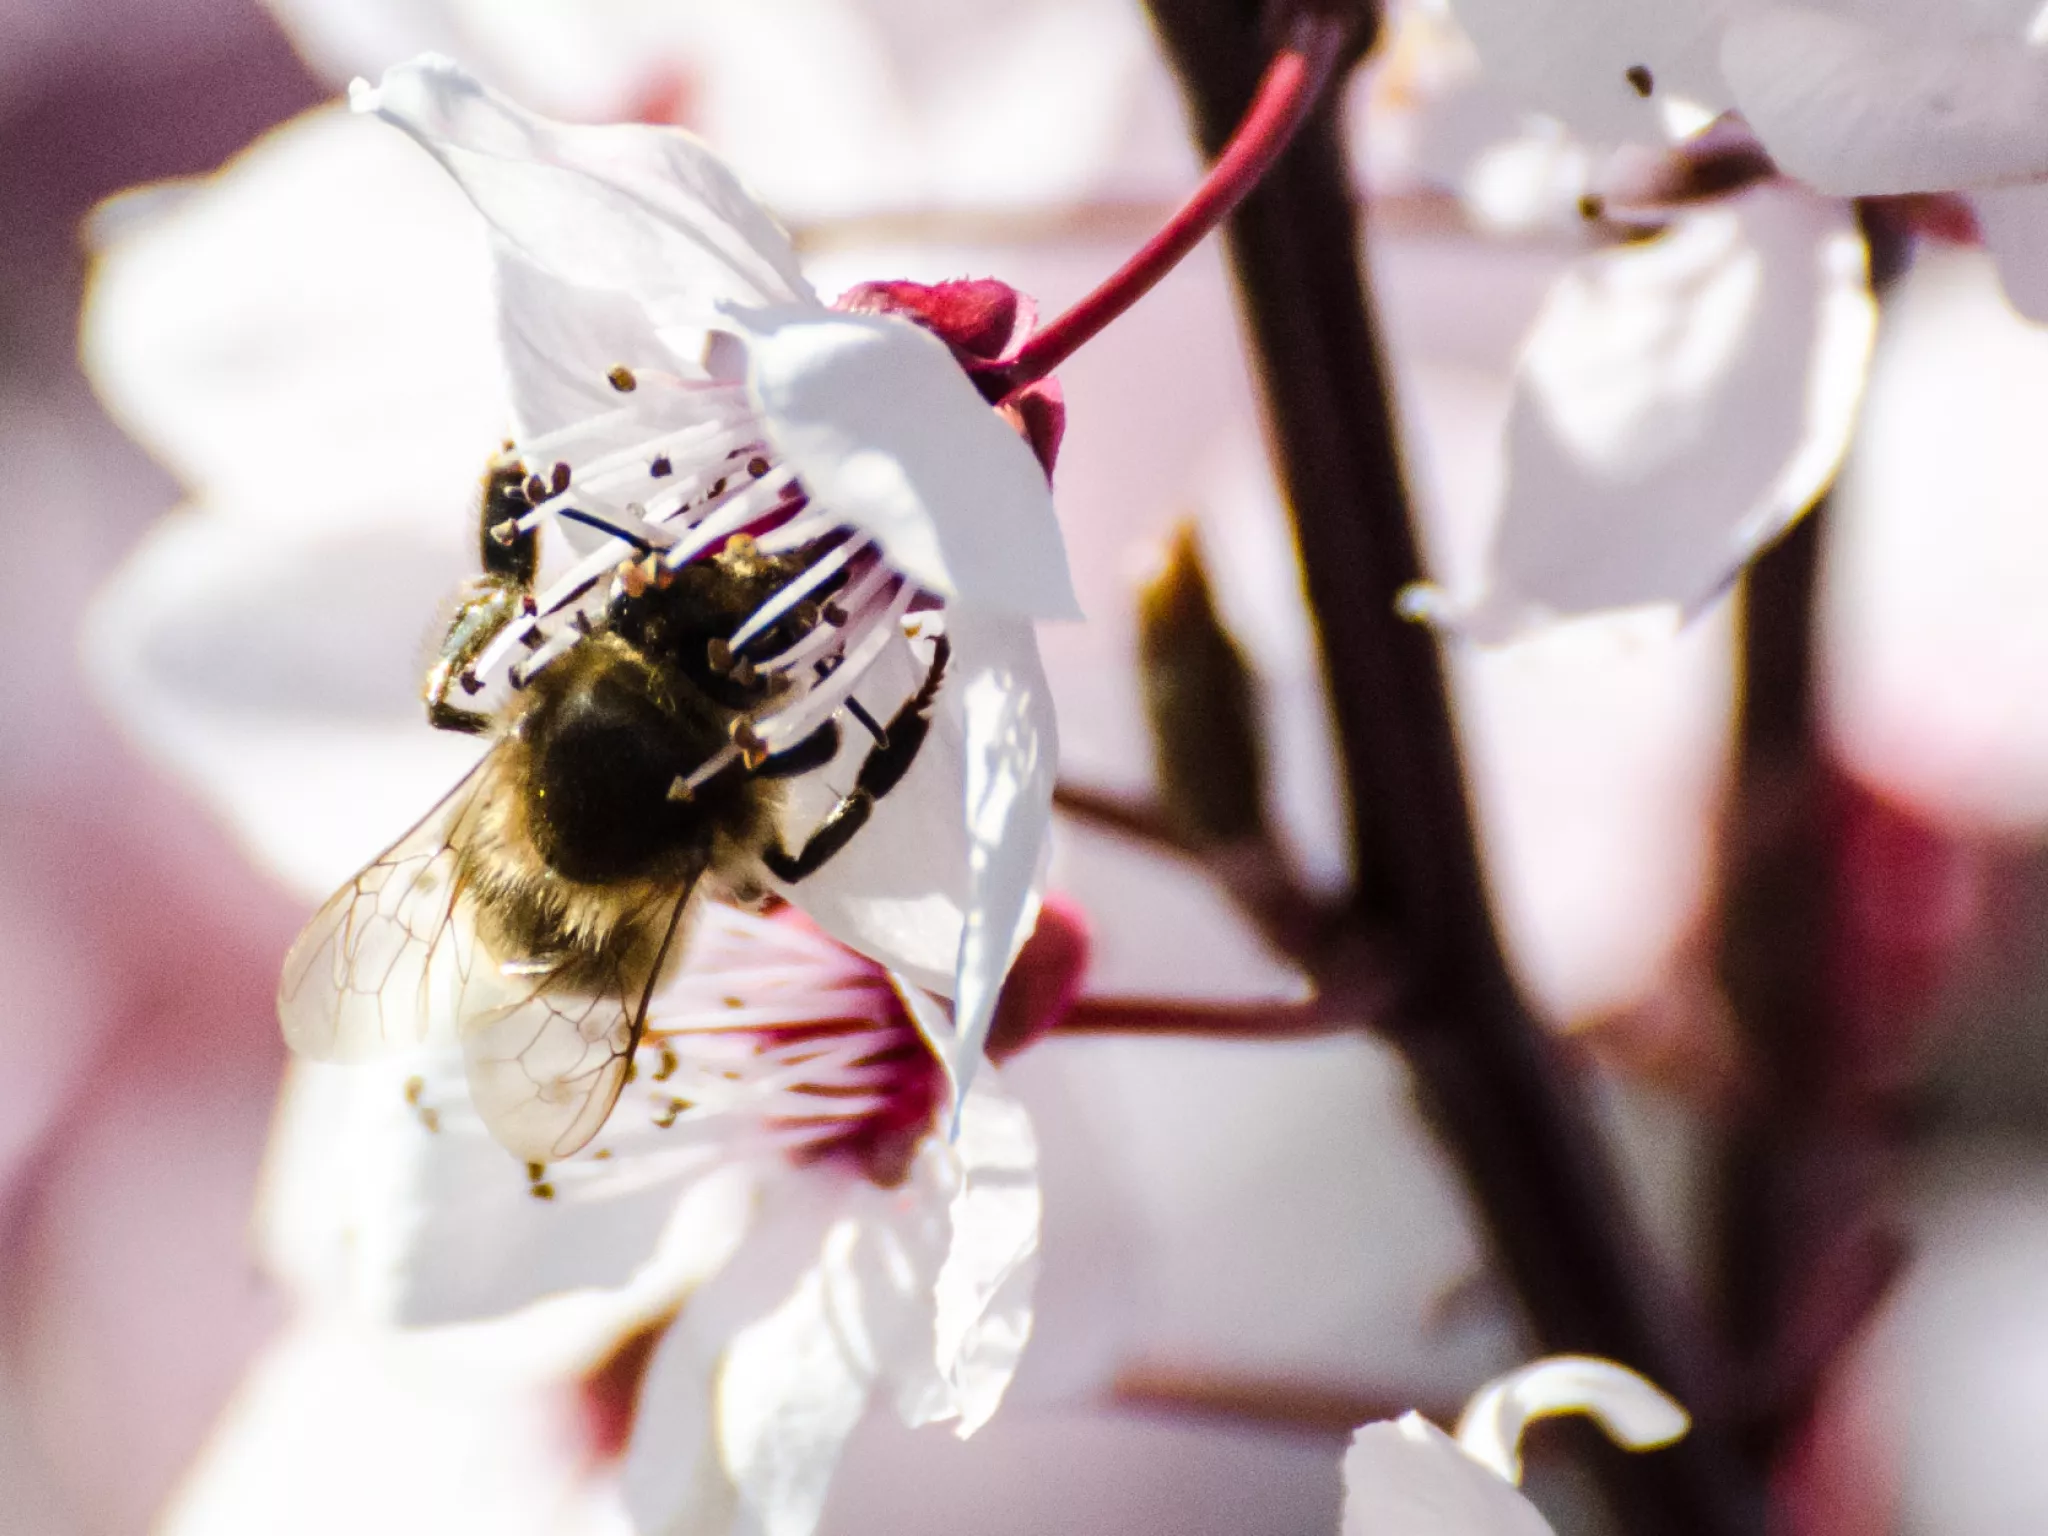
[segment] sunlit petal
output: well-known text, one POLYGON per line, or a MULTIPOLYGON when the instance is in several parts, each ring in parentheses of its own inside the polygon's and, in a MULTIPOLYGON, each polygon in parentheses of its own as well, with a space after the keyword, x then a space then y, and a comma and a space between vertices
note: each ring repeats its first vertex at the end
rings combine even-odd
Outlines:
POLYGON ((497 232, 537 265, 566 282, 632 294, 657 324, 709 324, 720 300, 758 306, 814 299, 785 235, 717 157, 682 130, 642 125, 570 126, 539 117, 488 90, 447 60, 428 57, 388 70, 379 86, 357 85, 351 104, 401 127, 444 164, 497 232))
POLYGON ((2032 835, 2048 816, 2048 712, 2042 709, 2041 679, 2048 674, 2048 606, 2042 603, 2041 574, 2048 566, 2048 530, 2040 488, 2048 482, 2048 440, 2038 428, 2048 393, 2048 330, 2018 316, 1999 290, 1999 272, 1981 250, 1926 249, 1889 298, 1864 422, 1837 493, 1838 519, 1830 535, 1825 654, 1836 747, 1866 780, 1940 817, 2032 835))
POLYGON ((1080 617, 1045 475, 1024 441, 980 397, 943 343, 921 327, 892 315, 835 313, 797 307, 753 312, 733 310, 729 318, 748 336, 749 386, 775 446, 793 463, 812 498, 880 541, 894 563, 932 591, 994 611, 1048 618, 1080 617))
POLYGON ((635 1116, 608 1137, 606 1159, 553 1166, 542 1198, 526 1170, 494 1140, 470 1103, 459 1054, 443 1050, 361 1067, 299 1066, 274 1138, 261 1225, 273 1264, 364 1316, 414 1325, 500 1317, 551 1295, 590 1287, 625 1288, 650 1264, 672 1224, 691 1250, 675 1257, 682 1275, 703 1275, 724 1262, 747 1228, 748 1176, 710 1143, 665 1148, 635 1116))
MULTIPOLYGON (((941 693, 929 733, 903 782, 876 804, 868 825, 824 869, 780 891, 834 937, 911 978, 919 985, 951 997, 969 894, 968 831, 960 808, 965 804, 964 717, 955 704, 960 665, 956 653, 952 681, 941 693)), ((859 758, 871 744, 863 733, 849 731, 840 761, 814 782, 794 784, 783 823, 785 840, 793 845, 812 829, 833 804, 831 785, 857 772, 859 758)), ((922 671, 909 646, 898 642, 875 666, 859 697, 883 709, 916 689, 922 671)))
POLYGON ((81 321, 80 356, 96 388, 120 422, 205 501, 257 521, 266 537, 314 521, 355 523, 386 502, 397 512, 460 503, 478 475, 479 455, 502 430, 506 396, 492 357, 488 249, 459 193, 396 136, 367 130, 340 113, 320 110, 262 137, 204 185, 142 191, 103 209, 92 227, 103 245, 81 321))
POLYGON ((317 1313, 295 1320, 265 1349, 155 1523, 166 1536, 356 1536, 369 1529, 395 1536, 433 1536, 455 1530, 486 1529, 500 1536, 631 1536, 614 1490, 591 1473, 575 1446, 554 1383, 494 1357, 488 1348, 444 1334, 404 1335, 317 1313))

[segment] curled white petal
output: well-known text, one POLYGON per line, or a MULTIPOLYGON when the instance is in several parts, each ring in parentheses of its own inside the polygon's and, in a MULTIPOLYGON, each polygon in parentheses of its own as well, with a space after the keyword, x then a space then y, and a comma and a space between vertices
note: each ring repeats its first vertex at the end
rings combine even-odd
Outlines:
POLYGON ((533 114, 483 86, 449 60, 430 55, 388 70, 376 88, 358 80, 350 95, 355 110, 375 114, 411 135, 446 167, 498 234, 540 268, 569 283, 632 294, 656 324, 712 323, 720 300, 758 306, 816 301, 785 234, 724 164, 694 137, 678 129, 645 125, 567 126, 533 114))
POLYGON ((1398 1420, 1366 1424, 1355 1433, 1343 1467, 1345 1491, 1341 1530, 1344 1536, 1555 1536, 1550 1525, 1512 1483, 1461 1449, 1459 1443, 1413 1412, 1398 1420))
POLYGON ((731 312, 729 318, 748 338, 748 384, 773 444, 792 465, 813 501, 880 540, 892 563, 935 593, 996 611, 1050 619, 1080 617, 1045 474, 1027 445, 981 398, 945 345, 925 329, 894 315, 831 313, 807 305, 731 312))
POLYGON ((1462 1450, 1513 1483, 1521 1477, 1520 1441, 1527 1425, 1536 1419, 1571 1413, 1590 1415, 1621 1448, 1639 1451, 1660 1447, 1683 1437, 1691 1423, 1685 1408, 1642 1375, 1609 1360, 1583 1356, 1555 1356, 1531 1363, 1492 1382, 1470 1400, 1456 1430, 1456 1440, 1462 1450))

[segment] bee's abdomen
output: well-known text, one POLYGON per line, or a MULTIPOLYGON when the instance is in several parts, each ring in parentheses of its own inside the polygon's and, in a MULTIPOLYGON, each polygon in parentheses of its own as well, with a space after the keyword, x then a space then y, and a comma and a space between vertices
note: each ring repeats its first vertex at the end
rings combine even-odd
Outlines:
POLYGON ((669 786, 708 753, 630 677, 601 673, 583 676, 526 716, 523 733, 528 754, 528 813, 535 848, 552 870, 570 880, 600 884, 648 876, 707 837, 709 805, 670 800, 669 786))

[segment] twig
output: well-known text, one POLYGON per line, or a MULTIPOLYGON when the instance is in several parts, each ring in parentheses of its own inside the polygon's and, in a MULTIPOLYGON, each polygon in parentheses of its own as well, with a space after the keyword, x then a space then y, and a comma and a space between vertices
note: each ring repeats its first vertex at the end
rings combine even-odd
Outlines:
POLYGON ((1321 1387, 1302 1382, 1142 1365, 1121 1372, 1112 1386, 1112 1400, 1117 1406, 1175 1415, 1232 1420, 1342 1436, 1367 1422, 1394 1418, 1417 1407, 1437 1423, 1454 1423, 1458 1412, 1456 1403, 1423 1405, 1395 1401, 1389 1396, 1321 1387))
POLYGON ((1128 1034, 1257 1041, 1312 1038, 1358 1028, 1365 1021, 1356 1015, 1335 1012, 1320 1001, 1210 1004, 1147 998, 1088 997, 1078 999, 1057 1027, 1060 1034, 1128 1034))
POLYGON ((1062 779, 1055 786, 1053 801, 1055 809, 1085 824, 1127 837, 1163 852, 1190 859, 1199 859, 1202 851, 1179 834, 1162 808, 1148 798, 1081 785, 1062 779))
MULTIPOLYGON (((1594 1466, 1628 1529, 1678 1536, 1748 1536, 1761 1511, 1716 1426, 1720 1382, 1703 1367, 1699 1341, 1685 1337, 1678 1300, 1649 1264, 1578 1091, 1510 979, 1487 908, 1441 667, 1431 637, 1395 618, 1395 594, 1420 575, 1383 365, 1356 255, 1360 233, 1335 120, 1328 112, 1312 123, 1229 225, 1229 242, 1281 476, 1291 504, 1345 764, 1357 889, 1343 916, 1348 931, 1395 941, 1407 988, 1388 1025, 1412 1064, 1426 1109, 1463 1168, 1501 1260, 1546 1347, 1610 1355, 1658 1377, 1701 1411, 1698 1430, 1675 1450, 1642 1457, 1597 1455, 1594 1466)), ((1213 154, 1246 106, 1264 48, 1255 0, 1149 0, 1152 14, 1188 96, 1201 143, 1213 154)))

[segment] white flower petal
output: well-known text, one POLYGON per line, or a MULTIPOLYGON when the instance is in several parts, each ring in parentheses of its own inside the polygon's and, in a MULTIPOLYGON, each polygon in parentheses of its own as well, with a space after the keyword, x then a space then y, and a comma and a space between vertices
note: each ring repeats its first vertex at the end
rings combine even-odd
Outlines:
POLYGON ((416 1326, 498 1317, 560 1293, 597 1287, 623 1291, 661 1258, 653 1289, 692 1283, 724 1264, 747 1229, 752 1182, 745 1166, 721 1165, 716 1145, 666 1146, 640 1116, 623 1113, 600 1141, 608 1157, 554 1165, 546 1172, 551 1198, 536 1198, 526 1170, 494 1141, 471 1105, 459 1051, 445 1049, 357 1067, 296 1064, 271 1150, 260 1223, 273 1265, 309 1294, 327 1295, 364 1315, 416 1326))
POLYGON ((421 507, 413 532, 363 517, 358 526, 265 535, 249 515, 183 511, 157 524, 101 592, 84 628, 84 663, 97 695, 139 746, 205 798, 258 864, 309 900, 324 897, 417 819, 473 764, 482 744, 425 729, 418 699, 421 625, 453 589, 464 568, 455 519, 421 507))
MULTIPOLYGON (((941 693, 928 735, 904 780, 877 804, 867 826, 827 865, 802 882, 777 888, 834 938, 900 972, 921 987, 951 996, 969 896, 968 834, 961 808, 965 800, 964 717, 956 702, 960 663, 957 648, 948 683, 941 693)), ((872 743, 863 732, 847 731, 840 758, 827 771, 793 783, 783 825, 785 842, 794 847, 830 808, 836 796, 831 786, 849 782, 872 743)), ((894 642, 863 681, 856 695, 875 717, 884 719, 920 686, 926 671, 907 643, 894 642)))
POLYGON ((96 226, 105 240, 81 322, 81 358, 108 409, 204 500, 248 513, 271 531, 320 520, 349 521, 387 497, 406 506, 462 504, 504 426, 505 394, 492 358, 488 252, 472 213, 447 181, 393 135, 369 132, 340 113, 319 110, 263 137, 209 182, 136 194, 103 210, 96 226))
POLYGON ((1613 1361, 1585 1356, 1557 1356, 1535 1361, 1492 1382, 1468 1402, 1455 1434, 1462 1449, 1513 1483, 1521 1478, 1520 1442, 1527 1425, 1536 1419, 1575 1412, 1591 1416, 1618 1446, 1635 1451, 1653 1449, 1680 1439, 1690 1427, 1690 1418, 1682 1406, 1645 1377, 1613 1361))
POLYGON ((2029 320, 2048 324, 2048 183, 1978 190, 1971 198, 1985 248, 1996 261, 2005 295, 2015 309, 2029 320))
POLYGON ((1044 1270, 1035 1294, 1035 1332, 1015 1389, 1035 1406, 1068 1382, 1091 1384, 1086 1372, 1155 1368, 1228 1380, 1284 1375, 1335 1393, 1417 1398, 1472 1391, 1520 1358, 1511 1294, 1489 1270, 1461 1179, 1418 1119, 1407 1069, 1383 1042, 1345 1035, 1299 1042, 1205 1041, 1053 1036, 1005 1066, 1003 1084, 1028 1104, 1039 1131, 1046 1196, 1044 1270))
POLYGON ((1413 610, 1484 640, 1505 638, 1548 617, 1646 605, 1673 605, 1690 617, 1720 594, 1753 556, 1796 519, 1827 486, 1849 441, 1875 330, 1863 246, 1846 209, 1779 186, 1765 186, 1730 204, 1690 214, 1655 241, 1594 254, 1576 263, 1554 287, 1522 357, 1508 430, 1509 486, 1490 554, 1487 591, 1463 605, 1420 593, 1413 610))
POLYGON ((1044 618, 1080 617, 1045 474, 1027 445, 982 399, 944 344, 928 331, 895 315, 823 313, 812 307, 791 306, 765 310, 731 310, 730 319, 748 338, 748 383, 774 446, 792 464, 814 502, 879 539, 893 564, 934 592, 993 611, 1044 618))
POLYGON ((568 283, 632 294, 657 325, 713 324, 720 300, 755 306, 817 302, 783 232, 709 149, 680 129, 628 124, 593 127, 563 125, 530 113, 484 87, 448 60, 429 56, 388 71, 375 89, 359 82, 350 95, 356 110, 375 113, 410 134, 448 169, 497 232, 542 269, 568 283))
POLYGON ((2048 716, 2041 687, 2048 670, 2048 606, 2042 602, 2041 572, 2048 569, 2048 526, 2041 487, 2048 484, 2048 440, 2039 428, 2048 399, 2048 330, 2020 319, 2001 295, 1991 262, 1982 251, 1936 247, 1925 250, 1889 297, 1864 422, 1837 492, 1827 571, 1825 660, 1835 746, 1862 779, 1940 819, 2031 836, 2048 820, 2048 716))
POLYGON ((1039 1220, 1035 1146, 1025 1112, 984 1086, 970 1099, 958 1144, 928 1137, 902 1186, 886 1190, 829 1167, 781 1184, 743 1250, 689 1300, 657 1348, 642 1395, 626 1470, 627 1500, 645 1530, 660 1532, 760 1532, 767 1536, 807 1536, 817 1522, 839 1453, 878 1383, 889 1383, 908 1422, 957 1417, 962 1436, 986 1420, 1006 1388, 1028 1329, 1039 1220))
POLYGON ((1029 621, 959 610, 950 616, 956 662, 955 698, 964 715, 965 803, 970 845, 968 904, 954 976, 955 1040, 949 1068, 955 1084, 955 1110, 980 1059, 1003 979, 1034 925, 1049 852, 1047 842, 1058 747, 1051 697, 1029 621))
POLYGON ((1138 6, 1086 0, 954 0, 942 7, 841 0, 748 0, 748 4, 524 0, 511 11, 495 0, 269 0, 305 55, 331 80, 377 71, 428 48, 453 53, 521 100, 575 121, 615 120, 665 108, 679 109, 787 218, 831 218, 904 207, 1061 205, 1097 195, 1168 198, 1188 180, 1189 159, 1177 99, 1138 6))
POLYGON ((840 1451, 863 1411, 879 1368, 865 1322, 856 1255, 865 1235, 847 1207, 866 1186, 821 1172, 818 1178, 787 1182, 735 1260, 689 1300, 656 1348, 643 1385, 624 1472, 625 1498, 640 1530, 665 1536, 759 1533, 763 1536, 810 1536, 840 1451))
MULTIPOLYGON (((570 282, 538 266, 509 240, 493 239, 498 339, 510 392, 516 432, 529 440, 639 404, 650 415, 672 401, 623 396, 609 383, 609 373, 620 365, 682 373, 687 368, 655 330, 637 301, 622 292, 570 282)), ((586 458, 648 434, 639 413, 627 413, 620 430, 627 433, 637 423, 640 430, 614 445, 593 432, 579 445, 586 458)))
POLYGON ((834 0, 751 0, 748 5, 699 4, 658 7, 659 25, 690 27, 687 54, 702 82, 690 99, 704 133, 750 172, 773 204, 792 217, 821 218, 903 207, 1066 205, 1104 196, 1170 197, 1186 180, 1184 135, 1171 85, 1139 7, 1088 0, 953 0, 941 7, 834 0))
POLYGON ((1369 1424, 1356 1431, 1344 1461, 1345 1500, 1341 1529, 1344 1536, 1555 1536, 1550 1525, 1514 1485, 1464 1452, 1457 1442, 1413 1412, 1396 1421, 1369 1424))
POLYGON ((259 1358, 155 1526, 166 1536, 356 1536, 371 1530, 396 1536, 434 1536, 453 1531, 488 1530, 500 1536, 631 1536, 615 1493, 579 1453, 555 1386, 444 1335, 403 1335, 315 1313, 292 1324, 259 1358))
POLYGON ((1767 7, 1728 24, 1721 59, 1735 102, 1781 167, 1824 193, 1846 196, 1940 190, 2048 176, 2048 53, 2023 46, 2019 37, 1972 36, 1964 26, 1895 28, 1803 7, 1767 7))
MULTIPOLYGON (((960 1089, 975 1070, 1000 983, 1033 925, 1049 852, 1050 797, 1058 743, 1049 692, 1030 623, 954 610, 946 616, 954 654, 927 738, 904 781, 878 803, 869 824, 823 870, 780 891, 838 940, 874 958, 913 985, 956 1000, 954 1026, 933 1012, 925 1019, 942 1060, 960 1089)), ((916 688, 924 673, 905 644, 878 665, 860 694, 871 711, 882 715, 916 688)), ((795 790, 784 820, 785 838, 799 838, 831 804, 836 768, 795 790)), ((866 739, 850 732, 839 764, 857 763, 866 739)))
POLYGON ((958 1132, 951 1142, 929 1138, 908 1183, 946 1206, 950 1239, 932 1289, 932 1334, 914 1367, 896 1369, 898 1408, 907 1424, 955 1420, 958 1437, 967 1438, 993 1415, 1015 1374, 1032 1326, 1032 1294, 1038 1270, 1042 1208, 1036 1140, 1028 1113, 998 1090, 991 1072, 983 1070, 962 1106, 958 1132))
POLYGON ((1726 95, 1716 56, 1721 21, 1741 0, 1452 0, 1452 9, 1479 52, 1487 72, 1532 105, 1556 115, 1580 135, 1596 141, 1660 141, 1665 137, 1661 107, 1675 97, 1717 113, 1726 95), (1647 94, 1628 77, 1632 68, 1649 70, 1647 94))

